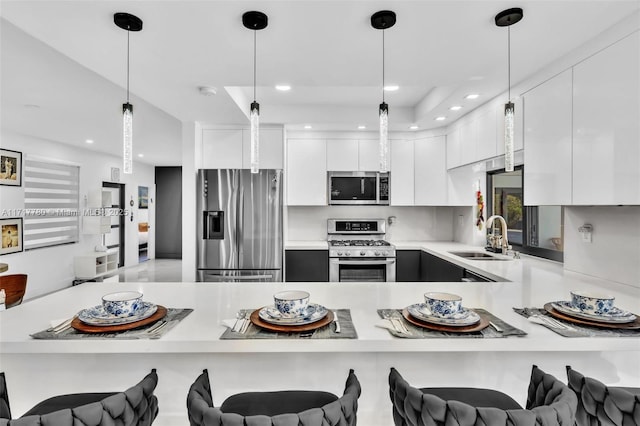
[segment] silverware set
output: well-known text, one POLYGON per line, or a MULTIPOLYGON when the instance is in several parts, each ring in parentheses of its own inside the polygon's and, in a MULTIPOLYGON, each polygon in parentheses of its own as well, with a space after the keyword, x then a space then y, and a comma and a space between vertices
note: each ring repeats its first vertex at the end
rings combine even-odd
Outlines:
POLYGON ((412 335, 411 331, 405 326, 403 319, 401 319, 397 313, 388 311, 383 311, 383 318, 389 322, 392 327, 397 333, 407 335, 412 335))
POLYGON ((71 323, 74 317, 72 317, 68 319, 53 327, 50 327, 50 328, 46 330, 52 332, 55 334, 59 334, 71 328, 71 323))
POLYGON ((528 308, 524 308, 524 313, 528 315, 528 321, 542 325, 546 326, 553 329, 574 331, 576 329, 555 319, 546 315, 538 313, 528 308))
POLYGON ((233 327, 232 326, 232 331, 244 334, 246 333, 248 329, 251 322, 250 319, 250 315, 251 311, 247 310, 240 310, 236 315, 236 320, 233 327))

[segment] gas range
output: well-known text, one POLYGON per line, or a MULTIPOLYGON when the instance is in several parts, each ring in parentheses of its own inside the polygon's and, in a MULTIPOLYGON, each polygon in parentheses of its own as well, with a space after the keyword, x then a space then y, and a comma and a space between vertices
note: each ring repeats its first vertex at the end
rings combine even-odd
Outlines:
POLYGON ((344 220, 331 219, 328 222, 328 231, 329 257, 361 257, 382 258, 395 257, 395 246, 384 240, 386 220, 381 219, 344 220))
POLYGON ((364 239, 350 240, 329 240, 329 257, 395 257, 395 247, 388 242, 383 240, 370 240, 364 239))

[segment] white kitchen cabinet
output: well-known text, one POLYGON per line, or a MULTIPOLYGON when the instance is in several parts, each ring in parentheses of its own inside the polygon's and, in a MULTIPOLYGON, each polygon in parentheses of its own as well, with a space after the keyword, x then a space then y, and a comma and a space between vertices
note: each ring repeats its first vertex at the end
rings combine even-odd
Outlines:
POLYGON ((236 129, 202 129, 202 151, 201 168, 208 169, 239 169, 243 168, 243 130, 240 128, 236 129))
POLYGON ((287 182, 287 204, 304 206, 319 205, 327 205, 327 194, 326 141, 322 139, 288 139, 287 144, 287 166, 286 170, 287 182))
POLYGON ((445 136, 439 136, 420 139, 414 141, 414 155, 415 165, 414 180, 415 184, 414 193, 414 205, 425 206, 443 206, 448 204, 448 193, 446 159, 446 140, 445 136))
POLYGON ((390 203, 393 206, 410 206, 414 205, 414 181, 415 183, 414 163, 415 159, 414 154, 414 142, 405 140, 390 140, 391 159, 390 168, 391 168, 390 179, 390 194, 391 198, 390 203))
POLYGON ((105 252, 90 252, 83 254, 74 257, 74 272, 76 279, 91 279, 101 277, 116 272, 118 268, 118 249, 105 252))
POLYGON ((491 109, 476 119, 476 160, 484 160, 495 157, 497 154, 497 135, 496 116, 494 111, 491 109))
POLYGON ((477 161, 476 145, 477 145, 477 120, 464 121, 460 127, 460 164, 463 165, 469 164, 477 161))
MULTIPOLYGON (((261 126, 259 132, 259 169, 283 169, 283 146, 284 142, 283 135, 283 130, 280 128, 271 128, 261 126)), ((251 168, 251 153, 250 149, 251 133, 250 129, 242 129, 242 168, 247 169, 251 168)))
POLYGON ((458 126, 454 128, 450 128, 448 133, 446 137, 446 161, 447 169, 451 169, 457 167, 461 165, 461 148, 460 127, 458 126))
POLYGON ((573 116, 573 204, 604 205, 631 204, 640 205, 640 34, 636 32, 584 61, 574 66, 573 116))
POLYGON ((376 171, 380 170, 379 139, 368 139, 364 140, 362 139, 358 141, 359 151, 359 157, 358 171, 376 171))
POLYGON ((326 142, 327 171, 348 171, 350 172, 359 170, 359 141, 356 139, 328 139, 326 142))
POLYGON ((524 205, 571 205, 572 176, 572 70, 570 69, 541 84, 524 95, 525 144, 524 161, 524 205))

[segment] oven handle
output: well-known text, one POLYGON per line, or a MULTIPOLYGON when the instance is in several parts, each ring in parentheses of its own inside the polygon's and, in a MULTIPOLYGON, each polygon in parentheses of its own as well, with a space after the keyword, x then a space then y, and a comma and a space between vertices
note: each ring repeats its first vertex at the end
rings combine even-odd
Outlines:
POLYGON ((379 260, 351 260, 331 259, 330 262, 342 265, 374 265, 387 264, 391 264, 395 263, 395 259, 379 260))

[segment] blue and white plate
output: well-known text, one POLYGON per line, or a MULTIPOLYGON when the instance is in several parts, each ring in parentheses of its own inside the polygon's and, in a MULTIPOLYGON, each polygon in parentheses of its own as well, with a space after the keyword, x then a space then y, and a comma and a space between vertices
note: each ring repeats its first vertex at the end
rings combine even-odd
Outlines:
POLYGON ((328 314, 328 310, 322 305, 310 303, 306 309, 304 315, 292 318, 288 317, 283 317, 279 311, 273 306, 266 306, 261 309, 258 314, 260 319, 268 323, 279 325, 304 325, 316 322, 324 318, 328 314))
POLYGON ((118 317, 106 312, 101 304, 90 308, 88 308, 83 310, 78 313, 79 320, 87 324, 95 326, 107 326, 128 324, 143 320, 154 314, 157 310, 157 305, 147 302, 143 302, 142 307, 135 313, 137 314, 127 317, 118 317))
POLYGON ((580 311, 580 310, 572 305, 570 301, 557 301, 555 302, 551 302, 551 306, 558 311, 569 316, 599 322, 615 324, 620 324, 632 322, 636 320, 636 315, 630 312, 622 310, 614 306, 607 314, 591 314, 580 311))
POLYGON ((450 317, 444 318, 433 315, 426 304, 422 303, 419 303, 408 306, 407 310, 411 316, 420 320, 431 323, 436 324, 450 326, 467 326, 472 325, 480 321, 480 316, 474 311, 463 307, 459 312, 450 317))

